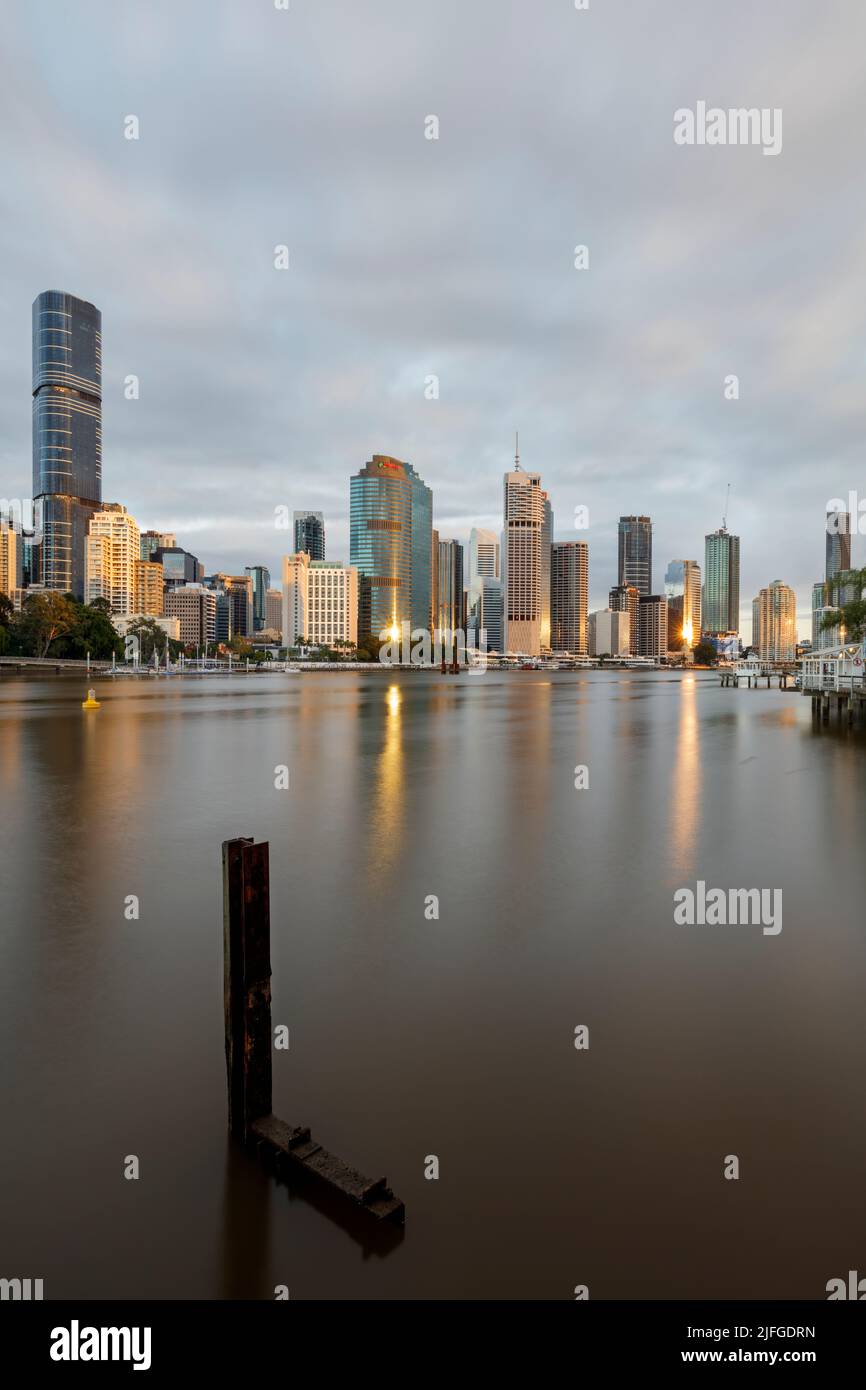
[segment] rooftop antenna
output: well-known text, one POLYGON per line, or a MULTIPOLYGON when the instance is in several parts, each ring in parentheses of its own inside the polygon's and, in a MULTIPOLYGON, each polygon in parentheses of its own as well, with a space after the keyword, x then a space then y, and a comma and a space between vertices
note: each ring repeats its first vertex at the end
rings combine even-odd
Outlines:
POLYGON ((519 447, 519 441, 518 432, 515 430, 515 470, 520 472, 519 447))
POLYGON ((729 482, 727 486, 724 512, 722 520, 722 530, 727 530, 727 517, 731 486, 729 482))

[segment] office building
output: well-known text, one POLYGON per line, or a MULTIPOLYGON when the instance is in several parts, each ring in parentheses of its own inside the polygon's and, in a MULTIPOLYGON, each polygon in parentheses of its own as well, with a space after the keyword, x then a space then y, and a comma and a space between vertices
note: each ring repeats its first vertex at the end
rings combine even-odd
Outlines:
MULTIPOLYGON (((537 657, 542 649, 542 626, 545 612, 549 613, 549 586, 546 605, 542 591, 542 582, 545 569, 542 553, 544 538, 549 530, 549 502, 542 488, 540 474, 526 472, 520 467, 519 454, 515 451, 515 468, 504 475, 504 497, 503 562, 505 642, 508 651, 537 657)), ((549 558, 545 570, 549 578, 549 558)))
POLYGON ((164 582, 167 587, 200 583, 203 578, 203 569, 197 557, 177 546, 170 547, 157 547, 152 553, 151 558, 153 562, 162 564, 164 573, 164 582))
POLYGON ((588 649, 587 622, 588 592, 588 546, 586 542, 554 542, 551 548, 551 631, 550 646, 554 652, 569 652, 574 655, 586 656, 588 649))
POLYGON ((289 556, 284 556, 282 563, 282 613, 281 628, 283 645, 288 648, 296 646, 310 635, 308 631, 308 589, 307 576, 310 564, 309 552, 301 551, 289 556))
POLYGON ((797 641, 796 598, 794 591, 780 580, 776 580, 769 586, 761 590, 758 598, 759 608, 759 655, 762 660, 779 661, 794 661, 797 641))
POLYGON ((627 609, 615 610, 610 608, 589 613, 587 623, 589 655, 594 657, 605 656, 623 658, 631 655, 630 628, 630 615, 627 609))
POLYGON ((464 589, 463 546, 459 541, 446 539, 438 541, 438 595, 435 628, 442 632, 454 633, 465 629, 464 601, 464 589))
POLYGON ((432 494, 411 464, 383 455, 374 455, 350 481, 350 564, 359 570, 359 636, 363 637, 402 628, 403 622, 409 622, 411 630, 429 630, 433 600, 431 586, 433 578, 432 534, 432 494))
POLYGON ((470 535, 468 570, 468 582, 480 577, 500 579, 500 542, 495 532, 479 528, 472 528, 470 535))
POLYGON ((609 608, 613 611, 627 612, 629 616, 628 629, 631 655, 637 655, 639 646, 639 605, 640 593, 635 585, 617 585, 609 591, 609 608))
POLYGON ((638 646, 638 655, 657 659, 666 656, 668 648, 667 601, 664 595, 640 595, 638 607, 638 623, 639 627, 638 646))
POLYGON ((293 516, 294 528, 294 553, 306 552, 313 561, 323 561, 325 557, 325 530, 323 513, 319 511, 296 511, 293 516))
POLYGON ((336 561, 311 561, 306 570, 308 591, 307 598, 307 635, 313 644, 331 647, 358 643, 358 569, 336 561))
POLYGON ((266 593, 265 622, 265 629, 268 631, 282 633, 282 590, 269 588, 266 593))
POLYGON ((539 638, 542 651, 550 650, 552 629, 551 620, 551 571, 554 519, 549 495, 545 490, 543 494, 544 514, 541 536, 540 560, 541 608, 540 631, 539 638))
POLYGON ((740 538, 730 533, 723 525, 719 530, 705 536, 705 553, 702 632, 713 635, 739 632, 740 572, 740 538))
POLYGON ((45 589, 84 598, 86 581, 85 548, 90 517, 101 505, 101 313, 91 304, 64 292, 46 291, 37 297, 32 306, 33 500, 41 509, 42 543, 34 549, 34 581, 45 589))
POLYGON ((167 589, 165 593, 165 617, 178 617, 179 623, 180 641, 186 646, 204 649, 205 644, 214 644, 216 636, 216 594, 204 585, 196 582, 167 589))
POLYGON ((156 551, 160 549, 177 549, 177 543, 175 533, 162 532, 153 530, 148 530, 141 533, 140 542, 140 558, 147 562, 154 560, 156 551))
POLYGON ((85 545, 85 601, 89 604, 98 599, 107 600, 114 614, 127 615, 137 612, 137 567, 140 562, 140 529, 122 504, 105 504, 91 515, 85 545))
POLYGON ((649 516, 624 516, 619 518, 618 535, 618 587, 636 586, 640 595, 649 595, 652 588, 652 524, 649 516))
POLYGON ((266 595, 271 583, 270 571, 264 566, 259 565, 245 568, 245 573, 250 578, 252 585, 252 623, 254 631, 262 631, 266 625, 266 595))
POLYGON ((665 595, 668 605, 668 638, 669 650, 678 651, 683 647, 694 647, 700 641, 702 616, 700 567, 695 560, 674 560, 669 563, 665 577, 665 595))

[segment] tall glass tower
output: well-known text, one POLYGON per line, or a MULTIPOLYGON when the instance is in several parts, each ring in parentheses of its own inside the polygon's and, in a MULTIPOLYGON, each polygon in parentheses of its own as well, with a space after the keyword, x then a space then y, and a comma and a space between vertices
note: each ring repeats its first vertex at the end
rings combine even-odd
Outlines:
POLYGON ((35 551, 34 580, 45 588, 85 598, 85 544, 90 518, 101 504, 101 313, 93 305, 63 292, 47 291, 38 296, 32 307, 33 499, 41 505, 42 543, 35 551))
POLYGON ((295 553, 306 552, 312 561, 325 561, 325 529, 323 512, 314 511, 294 512, 294 545, 295 553))
POLYGON ((412 629, 429 629, 431 611, 432 539, 432 494, 412 465, 387 456, 375 455, 350 481, 350 564, 359 570, 359 638, 409 622, 412 629))
POLYGON ((705 536, 705 554, 703 612, 702 623, 704 632, 714 635, 739 632, 740 538, 731 534, 724 525, 717 531, 705 536))
POLYGON ((245 566, 245 572, 252 580, 253 627, 255 631, 263 630, 266 625, 266 595, 271 583, 270 572, 266 566, 245 566))
POLYGON ((636 586, 640 595, 649 595, 652 591, 652 524, 649 516, 620 516, 618 530, 618 586, 636 586))

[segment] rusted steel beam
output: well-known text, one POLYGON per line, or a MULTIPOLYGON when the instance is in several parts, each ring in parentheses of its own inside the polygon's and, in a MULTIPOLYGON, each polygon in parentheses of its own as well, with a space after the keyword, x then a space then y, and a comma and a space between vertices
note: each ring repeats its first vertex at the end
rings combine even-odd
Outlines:
POLYGON ((252 1122, 272 1110, 271 991, 268 843, 254 844, 250 838, 223 842, 225 1043, 228 1090, 229 1128, 234 1136, 245 1141, 252 1122))

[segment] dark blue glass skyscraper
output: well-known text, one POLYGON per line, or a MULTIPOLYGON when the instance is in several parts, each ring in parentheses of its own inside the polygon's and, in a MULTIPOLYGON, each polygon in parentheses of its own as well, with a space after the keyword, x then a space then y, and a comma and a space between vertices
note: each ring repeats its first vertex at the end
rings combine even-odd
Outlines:
POLYGON ((431 613, 432 532, 432 494, 412 465, 385 455, 375 455, 350 481, 350 563, 359 570, 359 636, 374 635, 408 621, 412 630, 429 629, 431 613))
POLYGON ((92 304, 60 291, 45 291, 35 299, 32 311, 33 499, 41 508, 42 542, 35 550, 34 581, 52 590, 84 598, 85 576, 85 540, 90 519, 101 503, 101 314, 92 304))

